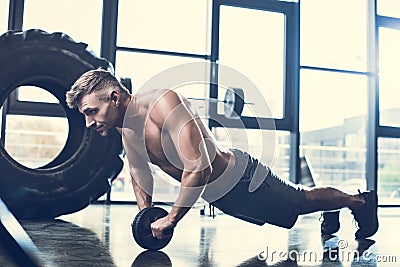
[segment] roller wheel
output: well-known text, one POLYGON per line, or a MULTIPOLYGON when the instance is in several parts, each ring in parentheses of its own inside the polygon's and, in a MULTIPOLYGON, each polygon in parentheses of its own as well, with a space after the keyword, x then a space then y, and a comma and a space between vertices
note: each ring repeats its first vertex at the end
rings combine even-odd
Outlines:
POLYGON ((166 231, 170 236, 166 238, 162 239, 158 239, 153 237, 150 224, 159 219, 168 215, 167 211, 161 208, 157 207, 150 207, 140 211, 136 216, 132 224, 132 233, 134 238, 138 245, 145 249, 152 250, 159 250, 163 248, 168 245, 172 238, 173 228, 166 231))

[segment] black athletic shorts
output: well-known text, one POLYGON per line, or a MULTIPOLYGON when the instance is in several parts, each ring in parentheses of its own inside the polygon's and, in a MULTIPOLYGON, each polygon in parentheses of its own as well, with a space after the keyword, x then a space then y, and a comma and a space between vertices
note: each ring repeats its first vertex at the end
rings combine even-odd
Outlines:
POLYGON ((288 181, 284 181, 271 171, 270 169, 247 153, 233 148, 232 151, 235 156, 235 167, 242 165, 239 163, 246 163, 244 172, 238 172, 243 174, 237 183, 227 194, 215 201, 211 202, 211 204, 225 213, 252 223, 260 225, 267 223, 290 229, 295 223, 300 213, 300 206, 305 200, 305 191, 298 186, 288 181))

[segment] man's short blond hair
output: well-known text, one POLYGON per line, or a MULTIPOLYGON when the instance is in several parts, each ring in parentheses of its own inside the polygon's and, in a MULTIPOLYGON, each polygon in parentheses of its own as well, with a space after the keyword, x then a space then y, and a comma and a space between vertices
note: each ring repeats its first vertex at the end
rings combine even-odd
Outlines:
POLYGON ((110 90, 118 90, 123 98, 129 97, 129 92, 118 80, 112 73, 106 70, 100 69, 96 69, 94 70, 90 70, 82 74, 75 82, 70 89, 66 94, 66 100, 68 107, 72 109, 77 107, 80 101, 83 96, 88 95, 95 92, 100 101, 107 101, 109 97, 110 90))

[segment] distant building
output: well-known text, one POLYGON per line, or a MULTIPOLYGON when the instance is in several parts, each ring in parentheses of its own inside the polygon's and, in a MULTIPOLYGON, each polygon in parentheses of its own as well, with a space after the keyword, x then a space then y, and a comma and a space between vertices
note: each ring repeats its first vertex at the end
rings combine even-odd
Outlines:
MULTIPOLYGON (((365 179, 366 149, 366 124, 367 120, 366 116, 358 116, 345 119, 342 125, 328 128, 310 131, 301 133, 300 141, 301 145, 300 150, 301 156, 307 156, 312 166, 315 176, 316 182, 320 184, 331 184, 335 185, 340 184, 351 179, 365 179)), ((383 153, 379 153, 380 168, 383 168, 387 158, 391 156, 383 152, 388 149, 393 150, 400 150, 400 140, 396 139, 387 140, 383 139, 379 141, 379 150, 383 153)), ((400 123, 400 108, 386 110, 381 113, 381 121, 397 123, 400 123)), ((280 138, 279 144, 288 144, 290 138, 285 136, 280 138)))

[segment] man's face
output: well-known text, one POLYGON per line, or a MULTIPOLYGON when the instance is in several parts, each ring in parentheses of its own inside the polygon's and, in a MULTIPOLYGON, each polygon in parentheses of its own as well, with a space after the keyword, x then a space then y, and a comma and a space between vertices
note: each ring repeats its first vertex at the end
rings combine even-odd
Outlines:
POLYGON ((116 123, 118 118, 118 111, 113 101, 100 101, 94 92, 88 95, 84 95, 81 99, 78 105, 79 110, 85 117, 86 127, 90 128, 94 128, 101 136, 107 136, 112 129, 116 127, 116 123))

